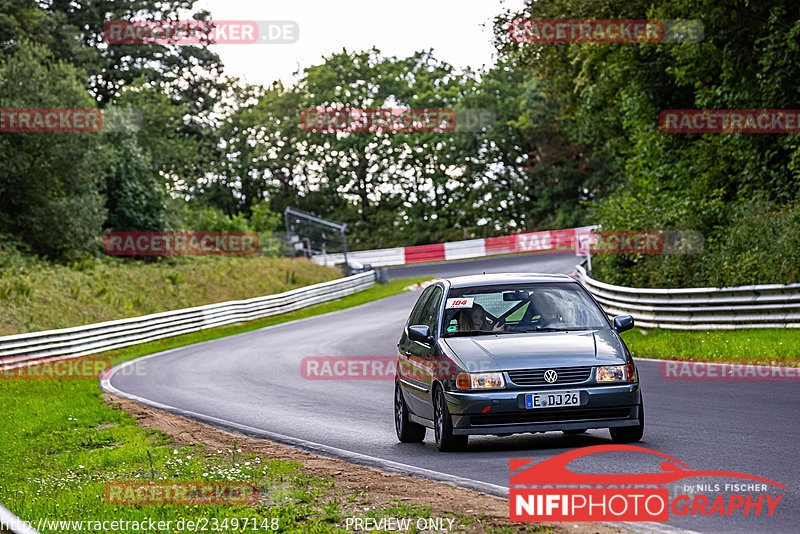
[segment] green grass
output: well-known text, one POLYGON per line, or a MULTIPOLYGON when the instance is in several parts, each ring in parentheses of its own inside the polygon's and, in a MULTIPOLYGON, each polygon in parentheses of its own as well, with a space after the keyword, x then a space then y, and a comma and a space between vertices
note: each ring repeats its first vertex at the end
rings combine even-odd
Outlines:
MULTIPOLYGON (((90 520, 168 520, 208 518, 255 518, 278 522, 281 532, 344 532, 340 502, 323 497, 333 484, 331 480, 315 478, 304 474, 299 464, 237 453, 235 441, 226 450, 210 450, 201 444, 177 449, 165 434, 140 428, 134 418, 105 404, 96 381, 58 380, 0 380, 0 440, 3 444, 3 453, 0 457, 0 501, 23 519, 90 520), (257 506, 192 506, 180 505, 114 506, 104 503, 103 490, 108 481, 190 480, 246 481, 258 484, 261 497, 257 506)), ((358 305, 401 292, 405 286, 425 279, 397 279, 335 301, 281 315, 232 326, 213 329, 101 354, 116 364, 142 355, 358 305)), ((378 509, 375 514, 392 514, 394 509, 378 509)), ((58 532, 57 528, 44 528, 42 532, 58 532)))
POLYGON ((791 366, 797 366, 800 362, 800 329, 758 329, 736 330, 680 331, 654 329, 644 333, 638 330, 627 331, 622 336, 634 357, 677 360, 791 366))
POLYGON ((68 327, 226 301, 272 294, 341 277, 339 270, 319 265, 307 260, 263 256, 247 257, 211 256, 162 258, 151 262, 114 258, 93 259, 67 266, 31 261, 17 265, 5 265, 0 248, 0 336, 12 334, 68 327))

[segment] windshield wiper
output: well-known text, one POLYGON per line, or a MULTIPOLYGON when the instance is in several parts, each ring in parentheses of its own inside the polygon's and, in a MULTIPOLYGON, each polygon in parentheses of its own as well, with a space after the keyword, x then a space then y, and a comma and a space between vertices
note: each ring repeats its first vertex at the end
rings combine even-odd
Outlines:
POLYGON ((579 331, 588 330, 591 328, 585 327, 541 327, 537 328, 524 330, 525 333, 542 332, 560 332, 579 331))
POLYGON ((463 336, 474 335, 495 335, 507 333, 513 333, 508 331, 496 331, 474 330, 470 330, 468 331, 460 331, 456 332, 448 333, 447 337, 463 336))

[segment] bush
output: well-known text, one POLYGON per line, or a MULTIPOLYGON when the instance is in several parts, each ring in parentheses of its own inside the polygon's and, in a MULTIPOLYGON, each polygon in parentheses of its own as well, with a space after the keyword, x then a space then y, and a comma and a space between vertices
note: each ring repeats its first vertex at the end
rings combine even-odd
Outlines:
POLYGON ((800 204, 791 204, 780 207, 772 207, 764 201, 749 201, 730 207, 729 223, 713 229, 706 236, 704 249, 697 254, 667 255, 606 255, 593 258, 594 274, 596 278, 615 284, 639 287, 695 287, 712 286, 716 287, 774 283, 786 284, 800 282, 800 233, 800 204))

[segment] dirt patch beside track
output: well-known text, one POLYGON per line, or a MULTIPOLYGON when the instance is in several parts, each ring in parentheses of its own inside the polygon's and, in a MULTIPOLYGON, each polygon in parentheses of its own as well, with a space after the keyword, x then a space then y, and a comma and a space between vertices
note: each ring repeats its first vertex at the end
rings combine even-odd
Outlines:
MULTIPOLYGON (((508 500, 442 483, 400 475, 321 456, 279 443, 235 434, 155 409, 115 395, 103 394, 105 402, 115 408, 124 410, 137 419, 141 427, 165 432, 178 446, 202 445, 211 449, 232 448, 234 440, 243 453, 262 455, 267 458, 300 463, 307 474, 317 477, 332 479, 334 486, 323 499, 339 501, 342 508, 358 518, 371 509, 399 506, 397 500, 404 505, 413 505, 430 508, 431 517, 469 517, 471 522, 461 531, 474 532, 499 531, 508 532, 527 531, 528 527, 546 526, 527 523, 511 523, 508 519, 508 500)), ((622 531, 602 525, 589 523, 548 524, 552 533, 599 534, 617 533, 622 531)))

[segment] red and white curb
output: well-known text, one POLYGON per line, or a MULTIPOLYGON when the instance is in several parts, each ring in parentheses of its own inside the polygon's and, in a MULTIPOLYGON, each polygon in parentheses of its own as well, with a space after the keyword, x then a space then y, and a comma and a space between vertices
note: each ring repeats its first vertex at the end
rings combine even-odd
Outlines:
MULTIPOLYGON (((465 259, 512 253, 541 252, 571 252, 575 250, 575 237, 576 231, 586 230, 590 227, 513 234, 505 236, 451 242, 435 244, 349 252, 347 256, 349 261, 372 265, 373 267, 465 259)), ((345 262, 342 253, 313 256, 313 261, 325 265, 336 265, 345 262)))

